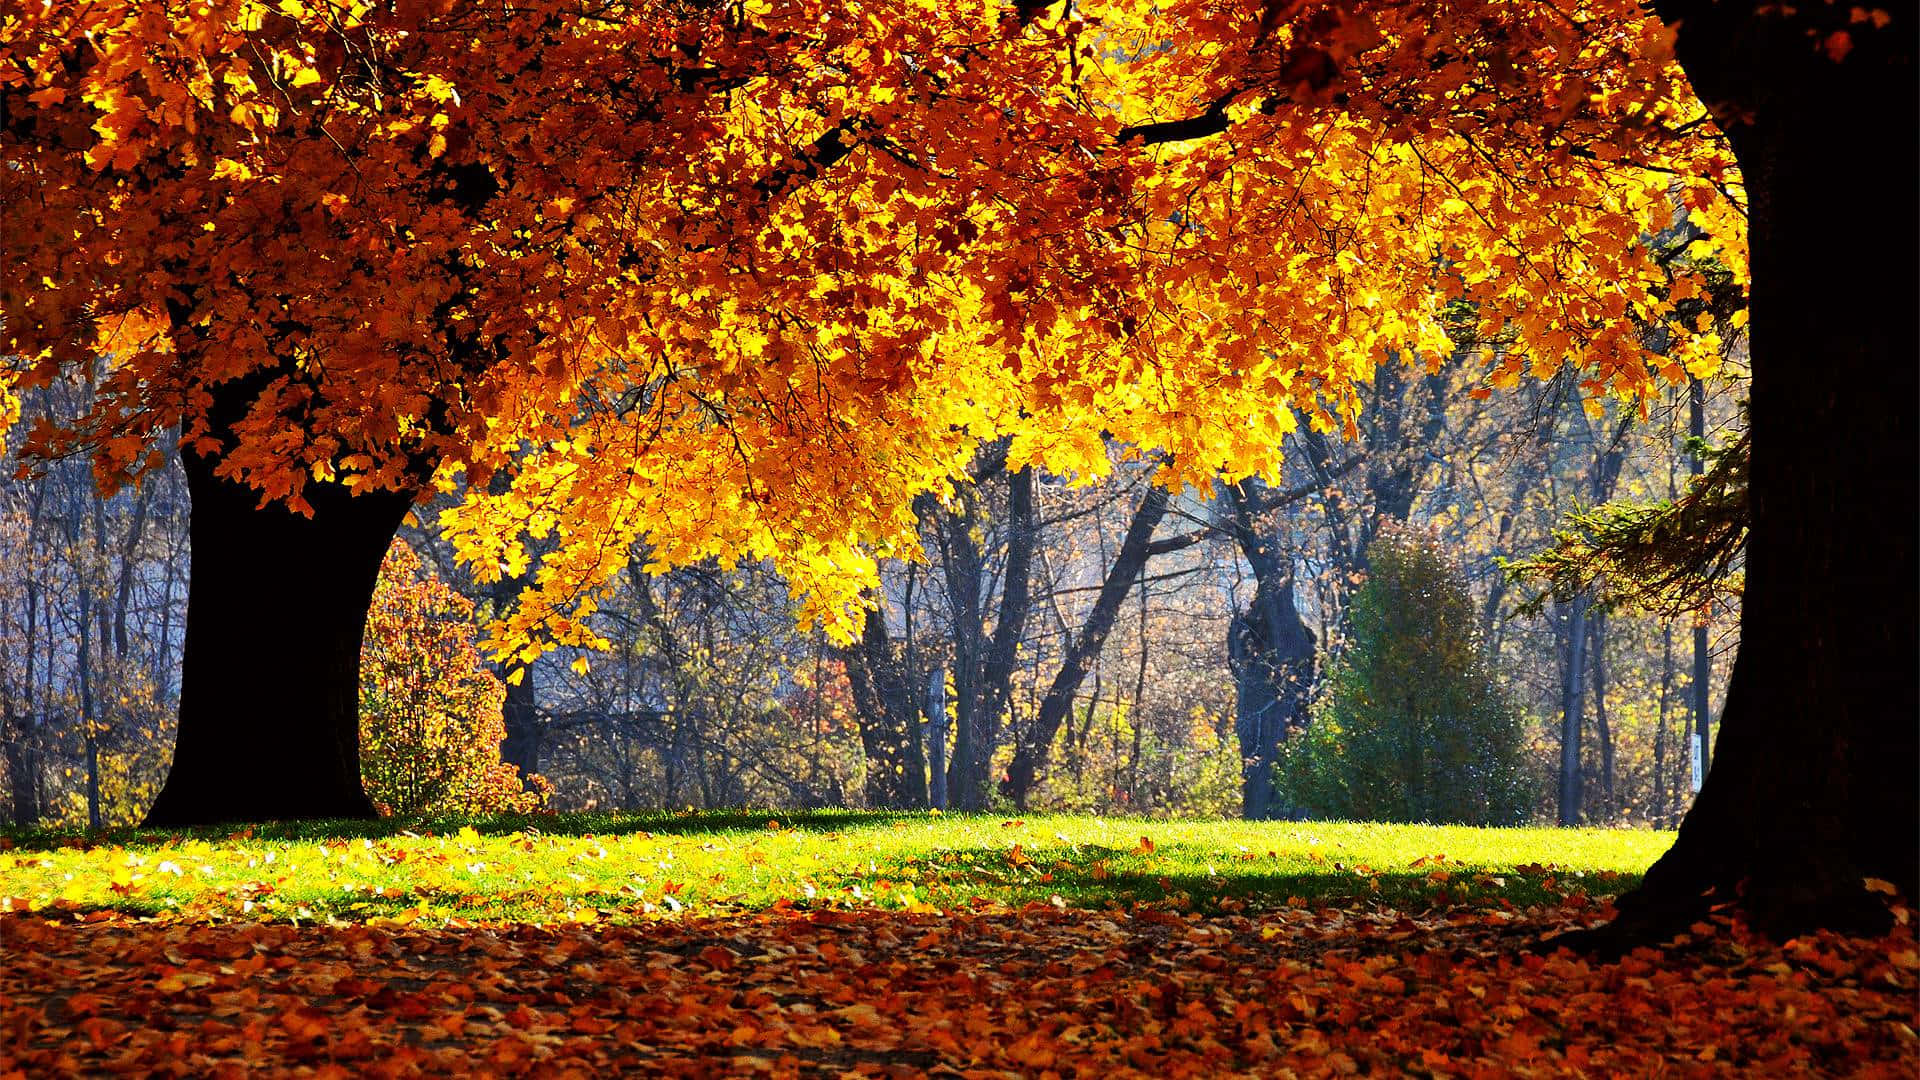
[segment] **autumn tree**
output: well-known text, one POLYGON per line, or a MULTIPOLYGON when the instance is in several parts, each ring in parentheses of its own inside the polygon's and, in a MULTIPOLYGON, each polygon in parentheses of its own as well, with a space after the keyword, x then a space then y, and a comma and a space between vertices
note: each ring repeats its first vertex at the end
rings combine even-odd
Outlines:
POLYGON ((1270 474, 1288 432, 1352 430, 1365 384, 1387 362, 1435 368, 1454 356, 1448 312, 1469 311, 1492 385, 1578 368, 1588 391, 1641 399, 1715 356, 1715 336, 1679 320, 1658 351, 1636 329, 1675 312, 1647 238, 1671 223, 1674 194, 1739 274, 1740 188, 1730 157, 1670 59, 1668 31, 1627 2, 1597 3, 1584 19, 1507 2, 1025 5, 987 15, 901 0, 854 13, 815 3, 577 5, 546 0, 495 8, 226 0, 184 14, 140 4, 9 5, 0 29, 7 97, 1 196, 32 213, 6 240, 9 379, 38 383, 105 350, 115 359, 92 415, 30 436, 40 453, 90 452, 108 485, 148 468, 176 425, 194 499, 194 568, 179 751, 155 821, 368 812, 357 774, 350 675, 381 554, 406 509, 432 485, 464 483, 472 499, 449 520, 460 554, 485 582, 528 572, 527 537, 553 541, 493 644, 505 656, 597 640, 583 617, 637 549, 653 571, 710 559, 770 558, 791 583, 800 613, 851 639, 879 556, 917 553, 915 499, 950 505, 980 446, 1005 443, 1008 473, 1104 474, 1107 437, 1161 458, 1168 489, 1270 474), (254 722, 271 701, 283 722, 254 722))
POLYGON ((540 809, 550 788, 535 776, 527 788, 517 767, 502 760, 504 685, 489 671, 477 646, 473 604, 433 576, 408 545, 397 541, 385 557, 371 605, 359 669, 362 773, 369 796, 383 813, 460 812, 529 812, 540 809))

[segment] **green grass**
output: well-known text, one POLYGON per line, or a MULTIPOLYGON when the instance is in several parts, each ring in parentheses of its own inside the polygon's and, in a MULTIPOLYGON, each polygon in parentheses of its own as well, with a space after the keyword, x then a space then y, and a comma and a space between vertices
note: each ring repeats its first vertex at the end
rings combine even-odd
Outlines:
POLYGON ((965 909, 1037 902, 1096 909, 1146 902, 1206 910, 1359 902, 1414 908, 1456 903, 1528 906, 1580 890, 1597 898, 1625 891, 1669 844, 1672 834, 1648 831, 1509 829, 1312 822, 1156 821, 1066 816, 1002 817, 920 814, 766 812, 636 816, 603 814, 368 822, 326 822, 168 833, 119 830, 93 836, 17 830, 0 832, 0 902, 13 910, 105 911, 222 920, 493 922, 636 921, 682 913, 715 914, 788 906, 965 909))

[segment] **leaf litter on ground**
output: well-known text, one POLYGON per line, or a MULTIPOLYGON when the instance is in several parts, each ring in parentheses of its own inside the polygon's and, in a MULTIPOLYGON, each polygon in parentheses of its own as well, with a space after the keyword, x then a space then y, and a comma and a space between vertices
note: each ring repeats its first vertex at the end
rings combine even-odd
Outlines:
POLYGON ((1915 1075, 1916 938, 1904 907, 1895 933, 1875 940, 1816 935, 1770 945, 1724 917, 1697 924, 1681 952, 1637 951, 1609 964, 1525 947, 1544 934, 1598 923, 1610 910, 1579 901, 1517 913, 1471 905, 1412 914, 1375 906, 1303 906, 1250 914, 1202 914, 1152 906, 1092 912, 1045 903, 981 912, 842 910, 683 918, 638 925, 306 926, 21 913, 0 917, 0 1077, 88 1074, 382 1076, 436 1075, 593 1076, 621 1070, 676 1076, 1524 1076, 1915 1075))
POLYGON ((17 833, 0 840, 0 1078, 64 1075, 295 1076, 768 1076, 772 1077, 1889 1076, 1920 1075, 1914 926, 1895 897, 1896 929, 1878 940, 1819 935, 1767 943, 1724 915, 1699 923, 1672 948, 1601 962, 1539 944, 1554 934, 1597 924, 1666 839, 1658 834, 1379 826, 854 816, 736 821, 711 816, 649 822, 553 819, 540 828, 478 824, 317 827, 263 835, 62 837, 17 833))

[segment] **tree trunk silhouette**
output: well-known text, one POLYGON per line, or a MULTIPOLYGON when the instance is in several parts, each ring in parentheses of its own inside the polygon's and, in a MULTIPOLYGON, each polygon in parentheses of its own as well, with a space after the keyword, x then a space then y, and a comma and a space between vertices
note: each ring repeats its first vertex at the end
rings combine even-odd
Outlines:
POLYGON ((1759 927, 1784 935, 1820 926, 1867 929, 1885 925, 1887 909, 1862 886, 1867 876, 1891 881, 1911 899, 1920 891, 1920 739, 1917 735, 1915 562, 1916 352, 1912 299, 1920 290, 1913 245, 1920 174, 1909 138, 1917 126, 1913 10, 1901 8, 1885 30, 1845 25, 1846 10, 1808 6, 1799 15, 1757 14, 1757 4, 1689 0, 1660 5, 1664 18, 1681 21, 1677 50, 1688 74, 1733 140, 1750 198, 1752 513, 1739 651, 1727 693, 1714 765, 1672 848, 1620 904, 1620 917, 1605 939, 1615 944, 1665 937, 1710 903, 1736 898, 1759 927), (1853 51, 1836 63, 1810 43, 1837 29, 1851 31, 1853 51), (1848 207, 1872 208, 1872 229, 1835 227, 1834 214, 1848 207))
POLYGON ((412 500, 408 493, 376 492, 355 496, 336 485, 309 484, 310 519, 278 506, 259 507, 260 492, 214 474, 215 462, 189 450, 182 453, 190 494, 190 570, 176 753, 166 781, 145 822, 151 826, 177 826, 229 821, 373 816, 374 809, 362 787, 359 756, 358 675, 361 638, 380 563, 412 500))
POLYGON ((912 809, 927 806, 926 769, 917 735, 918 711, 910 678, 895 653, 882 610, 867 611, 861 641, 841 651, 856 708, 856 719, 866 761, 865 791, 867 806, 875 808, 912 809))

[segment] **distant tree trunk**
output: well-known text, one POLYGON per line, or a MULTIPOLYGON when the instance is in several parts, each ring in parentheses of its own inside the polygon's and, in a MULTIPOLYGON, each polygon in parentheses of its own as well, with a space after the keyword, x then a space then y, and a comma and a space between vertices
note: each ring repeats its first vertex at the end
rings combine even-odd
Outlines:
POLYGON ((1600 758, 1599 819, 1602 823, 1612 824, 1617 809, 1615 785, 1615 750, 1607 706, 1608 674, 1606 659, 1606 632, 1608 621, 1605 610, 1592 612, 1589 622, 1592 639, 1590 653, 1594 724, 1600 758))
POLYGON ((1250 479, 1226 488, 1236 541, 1255 576, 1255 595, 1250 609, 1235 615, 1229 627, 1229 656, 1235 676, 1236 703, 1235 730, 1240 749, 1244 818, 1251 820, 1269 819, 1283 809, 1276 802, 1272 769, 1283 741, 1306 724, 1316 667, 1316 639, 1299 614, 1294 593, 1295 581, 1291 554, 1282 549, 1264 518, 1271 509, 1268 489, 1259 480, 1250 479))
POLYGON ((1913 299, 1920 291, 1913 246, 1920 173, 1909 137, 1920 124, 1914 89, 1915 11, 1896 5, 1888 28, 1846 24, 1846 7, 1801 6, 1791 17, 1783 6, 1667 0, 1660 14, 1679 23, 1678 52, 1686 71, 1733 141, 1751 203, 1751 533, 1747 557, 1740 649, 1727 691, 1714 767, 1671 849, 1619 905, 1620 917, 1603 939, 1618 944, 1657 939, 1685 926, 1706 904, 1736 897, 1758 926, 1784 935, 1816 927, 1885 927, 1887 909, 1862 886, 1867 876, 1891 881, 1911 899, 1920 894, 1920 727, 1917 723, 1914 476, 1920 469, 1913 299), (1841 30, 1851 34, 1852 52, 1836 63, 1812 43, 1841 30), (1833 214, 1847 207, 1871 208, 1872 228, 1835 228, 1833 214))
POLYGON ((889 752, 889 717, 877 691, 867 648, 875 633, 874 627, 884 619, 878 611, 868 611, 864 620, 862 642, 840 651, 854 705, 856 727, 863 747, 865 804, 870 808, 889 808, 894 806, 896 798, 889 764, 894 755, 889 752))
POLYGON ((5 718, 8 737, 0 746, 7 766, 10 791, 10 816, 13 824, 22 826, 31 825, 39 817, 35 797, 37 786, 37 762, 29 741, 35 734, 25 722, 25 717, 16 714, 5 718))
POLYGON ((163 564, 160 600, 160 626, 154 654, 157 659, 156 684, 156 696, 163 699, 169 696, 173 686, 172 653, 174 601, 174 589, 178 575, 181 552, 177 547, 170 547, 163 564))
POLYGON ((1655 828, 1667 828, 1670 814, 1668 792, 1667 736, 1670 721, 1673 674, 1673 634, 1670 622, 1664 622, 1662 629, 1662 663, 1653 754, 1652 811, 1649 817, 1655 828))
POLYGON ((893 680, 888 688, 905 734, 904 755, 904 797, 912 808, 930 807, 931 793, 921 716, 922 705, 915 682, 919 669, 914 622, 915 589, 918 567, 909 563, 903 593, 903 641, 897 662, 888 667, 893 680))
POLYGON ((93 498, 93 507, 95 551, 92 558, 82 557, 79 540, 79 514, 74 514, 69 520, 68 545, 73 567, 78 597, 78 622, 79 638, 76 660, 81 732, 85 763, 85 792, 89 829, 99 830, 102 826, 99 745, 99 727, 94 687, 96 676, 93 629, 97 603, 95 571, 99 569, 99 548, 104 544, 103 499, 93 498))
POLYGON ((134 492, 132 515, 117 577, 112 617, 112 637, 115 659, 122 667, 128 659, 131 643, 128 627, 132 595, 138 568, 138 553, 144 537, 151 494, 151 488, 144 485, 134 492))
POLYGON ((928 805, 924 768, 915 734, 918 718, 910 683, 893 648, 882 611, 870 609, 864 619, 862 641, 842 652, 856 708, 856 719, 866 761, 865 797, 868 807, 902 809, 919 808, 928 805))
MULTIPOLYGON (((1136 508, 1116 556, 1104 576, 1101 588, 1082 628, 1069 640, 1060 666, 1010 764, 1002 791, 1022 810, 1026 809, 1034 782, 1048 769, 1053 741, 1071 711, 1077 692, 1099 655, 1128 594, 1142 576, 1149 557, 1156 551, 1151 536, 1169 509, 1168 494, 1161 488, 1151 486, 1136 508)), ((1136 701, 1136 731, 1139 721, 1136 701)))
POLYGON ((944 670, 936 666, 929 673, 925 707, 927 722, 927 745, 929 765, 929 803, 934 809, 945 809, 948 804, 946 752, 949 729, 949 719, 947 714, 944 670))
POLYGON ((544 724, 537 705, 536 668, 531 664, 509 669, 508 674, 515 670, 521 674, 518 681, 506 681, 502 711, 504 734, 501 744, 501 759, 519 770, 523 786, 532 787, 532 777, 539 772, 544 746, 544 724))
POLYGON ((310 519, 277 506, 260 508, 258 491, 214 474, 215 462, 188 450, 181 453, 191 493, 189 586, 176 752, 168 777, 145 822, 156 827, 231 821, 373 816, 375 810, 361 786, 357 703, 361 637, 382 558, 412 501, 408 494, 386 491, 354 496, 334 484, 310 484, 306 496, 315 511, 310 519))
POLYGON ((1560 610, 1563 644, 1562 720, 1560 738, 1560 764, 1558 802, 1558 824, 1563 827, 1578 826, 1582 815, 1582 782, 1581 749, 1586 678, 1587 618, 1592 598, 1584 591, 1557 605, 1560 610))
MULTIPOLYGON (((40 577, 30 566, 24 577, 24 630, 21 655, 23 673, 20 700, 7 697, 3 745, 9 776, 12 818, 16 825, 28 825, 37 821, 40 811, 39 719, 37 711, 36 668, 42 584, 40 577)), ((39 529, 48 483, 44 473, 33 486, 23 538, 25 550, 30 560, 39 529)))
POLYGON ((955 622, 956 733, 948 781, 949 795, 956 809, 981 810, 989 806, 992 790, 991 761, 999 745, 1010 700, 1017 650, 1031 606, 1031 568, 1037 535, 1031 468, 1008 473, 1007 546, 999 605, 991 637, 985 637, 981 585, 985 563, 973 534, 975 515, 945 515, 942 536, 950 551, 946 569, 955 622))
MULTIPOLYGON (((952 638, 954 699, 952 747, 948 765, 947 790, 957 807, 970 808, 969 776, 985 768, 974 764, 985 734, 979 714, 982 656, 986 649, 982 593, 983 557, 973 534, 975 514, 938 513, 937 531, 946 586, 952 638)), ((972 499, 971 491, 961 495, 961 499, 972 499)))
MULTIPOLYGON (((1692 631, 1692 679, 1690 691, 1693 754, 1699 765, 1699 774, 1703 779, 1711 765, 1710 705, 1711 683, 1711 660, 1708 628, 1704 612, 1696 618, 1692 631)), ((1690 433, 1695 439, 1704 438, 1705 391, 1703 382, 1696 378, 1690 384, 1690 433)), ((1696 478, 1701 474, 1704 466, 1697 451, 1689 455, 1689 473, 1696 478)))
MULTIPOLYGON (((500 748, 501 760, 518 768, 524 790, 534 790, 534 777, 538 774, 544 749, 545 719, 538 708, 536 666, 511 660, 497 666, 496 673, 503 681, 505 693, 502 709, 504 735, 500 748)), ((531 569, 522 575, 502 578, 491 586, 489 595, 495 615, 502 616, 517 603, 520 595, 529 585, 531 569)), ((505 495, 511 490, 512 472, 501 468, 489 479, 488 494, 505 495)), ((631 562, 628 568, 630 578, 645 588, 644 574, 631 562)))

